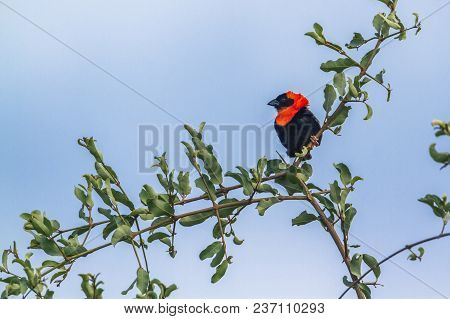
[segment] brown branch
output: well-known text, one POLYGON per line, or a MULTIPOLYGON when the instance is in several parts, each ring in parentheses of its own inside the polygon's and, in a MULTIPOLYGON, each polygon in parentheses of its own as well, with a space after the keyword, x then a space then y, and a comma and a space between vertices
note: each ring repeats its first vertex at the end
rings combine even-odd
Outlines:
POLYGON ((444 233, 439 235, 427 238, 408 245, 406 245, 402 248, 391 254, 379 262, 377 264, 374 268, 371 268, 367 271, 360 277, 356 280, 354 280, 352 284, 339 296, 339 299, 342 299, 347 292, 351 289, 355 287, 361 280, 369 274, 376 268, 387 261, 399 254, 416 246, 427 242, 432 241, 443 238, 449 236, 450 236, 450 233, 444 233))
MULTIPOLYGON (((325 213, 311 193, 308 188, 306 184, 300 179, 300 184, 302 187, 308 200, 319 215, 323 223, 325 224, 327 232, 329 233, 332 238, 342 257, 344 262, 346 265, 351 278, 355 281, 357 277, 351 273, 350 260, 348 257, 344 246, 332 223, 326 217, 325 213)), ((365 296, 358 285, 354 289, 359 299, 365 299, 365 296)))

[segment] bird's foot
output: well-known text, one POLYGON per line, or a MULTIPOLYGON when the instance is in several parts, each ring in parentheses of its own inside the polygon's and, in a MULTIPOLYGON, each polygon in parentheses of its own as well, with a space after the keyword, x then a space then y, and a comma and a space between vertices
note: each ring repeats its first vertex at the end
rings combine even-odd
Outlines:
POLYGON ((315 135, 312 135, 310 139, 313 146, 315 147, 319 146, 319 141, 315 135))

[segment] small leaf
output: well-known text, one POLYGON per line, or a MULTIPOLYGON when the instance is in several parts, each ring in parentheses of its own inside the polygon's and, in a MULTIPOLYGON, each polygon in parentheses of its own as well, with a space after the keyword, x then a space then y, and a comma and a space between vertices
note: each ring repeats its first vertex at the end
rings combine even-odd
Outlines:
POLYGON ((372 108, 369 104, 365 103, 364 103, 367 109, 367 114, 364 118, 364 120, 368 120, 372 117, 373 113, 373 109, 372 108))
POLYGON ((203 178, 201 177, 195 180, 195 185, 208 195, 210 198, 211 196, 211 200, 215 201, 217 198, 214 185, 210 180, 207 174, 202 174, 203 178))
POLYGON ((334 120, 330 123, 330 127, 333 127, 338 126, 343 124, 348 117, 349 112, 351 109, 352 108, 348 106, 344 106, 339 112, 334 120))
POLYGON ((148 201, 148 208, 151 214, 156 217, 165 216, 170 216, 174 214, 174 208, 167 202, 161 199, 157 198, 153 199, 148 201))
POLYGON ((374 257, 367 254, 363 254, 363 260, 366 265, 372 269, 373 269, 373 272, 376 278, 378 279, 381 273, 381 270, 376 259, 374 257))
POLYGON ((341 189, 339 186, 337 181, 335 181, 331 184, 330 185, 330 197, 333 202, 337 204, 339 204, 341 200, 341 189))
POLYGON ((325 98, 323 106, 324 109, 328 114, 331 110, 331 108, 333 104, 337 97, 336 92, 333 86, 329 84, 328 83, 325 87, 324 92, 324 96, 325 98))
POLYGON ((177 178, 178 182, 178 183, 176 187, 178 192, 183 196, 186 196, 190 194, 191 193, 191 189, 189 177, 189 172, 184 172, 186 173, 180 172, 179 173, 177 178))
POLYGON ((199 256, 200 260, 204 260, 208 258, 211 258, 218 253, 222 246, 222 243, 218 241, 216 241, 209 245, 201 252, 199 256))
POLYGON ((219 281, 225 274, 228 267, 228 260, 224 260, 216 269, 216 273, 212 276, 211 281, 211 283, 215 283, 219 281))
POLYGON ((141 292, 143 294, 147 292, 148 288, 149 281, 150 281, 148 272, 142 268, 138 268, 137 273, 137 278, 136 285, 137 287, 141 292))
POLYGON ((350 263, 350 267, 351 273, 357 277, 358 279, 361 275, 361 265, 363 258, 363 256, 359 254, 355 254, 352 258, 350 263))
POLYGON ((223 246, 222 246, 213 259, 210 264, 211 267, 217 267, 222 261, 225 255, 225 250, 223 246))
POLYGON ((364 38, 363 37, 360 33, 354 33, 354 35, 350 43, 346 44, 346 47, 350 49, 358 49, 358 48, 366 43, 364 38))
POLYGON ((321 64, 320 69, 325 72, 336 71, 334 72, 340 73, 347 69, 348 68, 358 66, 355 62, 348 58, 341 58, 335 61, 331 61, 331 60, 321 64))
POLYGON ((344 73, 342 72, 340 73, 336 73, 334 77, 333 78, 333 83, 337 90, 340 96, 344 96, 345 94, 346 82, 346 78, 344 73))
POLYGON ((151 243, 156 240, 161 240, 161 239, 170 237, 170 235, 165 233, 160 232, 156 232, 149 236, 147 240, 150 244, 151 243))
POLYGON ((303 211, 300 215, 293 219, 292 220, 292 226, 298 226, 305 225, 314 221, 318 219, 315 215, 307 213, 306 211, 303 211))
POLYGON ((438 152, 436 149, 436 143, 434 143, 430 145, 429 149, 429 153, 433 160, 439 163, 446 164, 450 163, 450 153, 446 152, 438 152))
POLYGON ((179 220, 180 225, 184 226, 185 227, 190 227, 201 223, 205 221, 209 218, 214 215, 214 213, 211 209, 211 211, 197 214, 189 216, 184 217, 179 220))
POLYGON ((367 70, 368 67, 370 66, 373 59, 380 50, 381 49, 375 49, 366 53, 361 60, 361 62, 360 63, 363 68, 367 70))
POLYGON ((281 201, 277 198, 275 197, 271 197, 273 198, 264 199, 259 202, 256 208, 257 208, 258 211, 260 216, 263 216, 268 208, 281 201))
POLYGON ((353 207, 349 207, 346 211, 345 213, 345 217, 344 222, 342 226, 345 234, 348 234, 351 224, 352 221, 357 212, 357 210, 353 207))
POLYGON ((131 230, 130 226, 126 225, 122 225, 117 228, 112 237, 111 242, 113 245, 114 246, 121 240, 125 238, 126 237, 130 236, 131 232, 131 230))
POLYGON ((351 173, 347 166, 343 163, 339 163, 337 164, 333 164, 340 174, 340 178, 343 184, 346 185, 350 184, 352 178, 351 173))
POLYGON ((245 240, 241 240, 236 236, 234 236, 233 241, 234 244, 238 245, 242 245, 244 241, 245 240))

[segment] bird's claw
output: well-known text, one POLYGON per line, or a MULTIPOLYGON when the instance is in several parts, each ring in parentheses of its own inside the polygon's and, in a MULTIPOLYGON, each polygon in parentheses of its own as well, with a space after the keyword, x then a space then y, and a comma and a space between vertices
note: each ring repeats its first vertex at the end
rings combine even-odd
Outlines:
POLYGON ((312 135, 310 139, 313 146, 315 147, 319 146, 319 142, 316 136, 314 135, 312 135))

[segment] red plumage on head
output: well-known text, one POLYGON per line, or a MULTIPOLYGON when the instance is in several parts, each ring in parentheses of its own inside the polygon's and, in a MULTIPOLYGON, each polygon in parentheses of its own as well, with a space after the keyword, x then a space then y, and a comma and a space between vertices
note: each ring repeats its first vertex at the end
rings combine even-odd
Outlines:
POLYGON ((277 125, 283 126, 287 125, 298 112, 301 109, 308 106, 309 102, 307 98, 301 94, 295 93, 289 90, 286 94, 288 98, 294 101, 292 105, 279 110, 275 121, 277 125))

